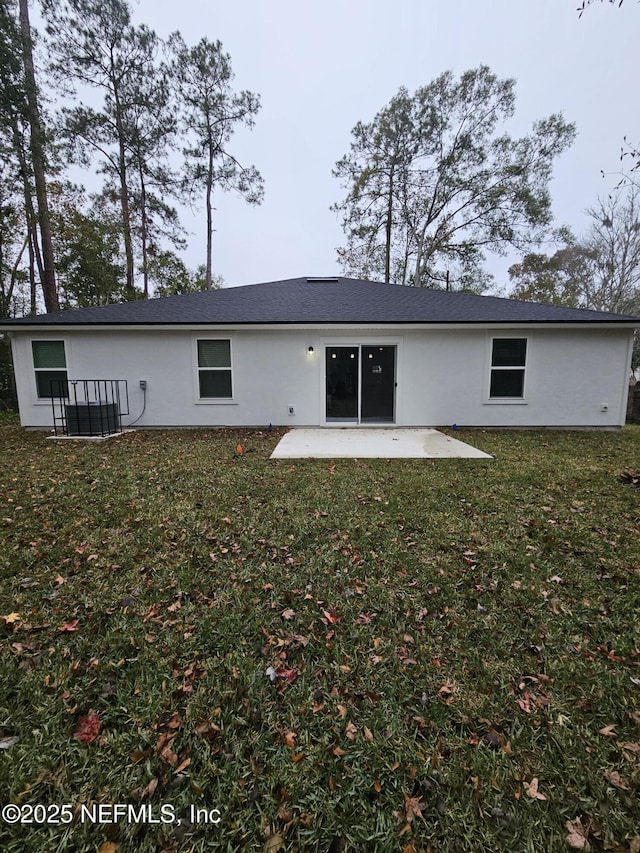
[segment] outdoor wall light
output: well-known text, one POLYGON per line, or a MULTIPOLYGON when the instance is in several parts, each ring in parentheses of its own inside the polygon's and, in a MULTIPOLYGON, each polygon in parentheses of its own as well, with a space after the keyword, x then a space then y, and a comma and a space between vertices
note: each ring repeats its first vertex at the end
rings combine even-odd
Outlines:
POLYGON ((314 348, 313 346, 309 346, 308 348, 308 352, 309 354, 313 354, 314 352, 314 348))

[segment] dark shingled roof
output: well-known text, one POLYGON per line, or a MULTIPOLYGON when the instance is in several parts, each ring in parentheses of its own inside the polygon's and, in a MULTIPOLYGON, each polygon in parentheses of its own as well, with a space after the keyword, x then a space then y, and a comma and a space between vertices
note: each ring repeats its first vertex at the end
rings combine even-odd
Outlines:
POLYGON ((197 293, 26 317, 0 324, 9 329, 24 325, 50 326, 120 325, 283 324, 424 324, 508 323, 519 324, 542 323, 640 323, 638 317, 463 293, 400 286, 347 278, 297 278, 197 293))

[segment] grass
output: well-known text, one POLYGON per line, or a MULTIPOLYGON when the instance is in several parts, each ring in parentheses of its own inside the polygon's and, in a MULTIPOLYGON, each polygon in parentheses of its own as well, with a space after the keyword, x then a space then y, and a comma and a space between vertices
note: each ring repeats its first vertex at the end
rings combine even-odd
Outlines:
POLYGON ((19 424, 19 415, 15 410, 4 407, 0 400, 0 426, 16 425, 19 424))
POLYGON ((19 738, 0 752, 0 799, 23 806, 71 804, 72 824, 0 826, 2 851, 378 851, 564 851, 584 841, 583 849, 636 853, 640 848, 640 491, 618 477, 640 460, 640 428, 630 426, 619 433, 477 432, 460 435, 492 455, 495 460, 328 460, 269 461, 279 431, 138 432, 102 444, 54 443, 11 424, 0 427, 0 686, 0 738, 19 738), (180 822, 82 822, 79 806, 100 803, 146 804, 157 821, 164 805, 180 822), (191 822, 189 806, 221 812, 218 824, 191 822), (78 740, 88 717, 96 728, 78 740))

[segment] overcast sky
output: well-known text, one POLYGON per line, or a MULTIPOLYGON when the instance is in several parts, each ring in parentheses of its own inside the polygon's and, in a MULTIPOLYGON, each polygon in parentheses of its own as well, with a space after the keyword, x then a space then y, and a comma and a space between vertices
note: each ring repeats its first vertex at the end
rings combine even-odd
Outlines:
MULTIPOLYGON (((579 234, 587 222, 583 211, 617 182, 613 175, 603 179, 601 173, 618 171, 622 138, 640 141, 640 112, 636 93, 639 67, 640 5, 628 0, 621 6, 595 3, 579 19, 576 0, 263 0, 208 0, 134 0, 134 23, 146 23, 162 37, 178 29, 189 45, 204 37, 220 40, 232 59, 236 88, 260 93, 262 106, 253 131, 243 129, 235 135, 231 149, 243 163, 254 163, 265 180, 264 204, 253 208, 232 195, 218 195, 213 265, 228 286, 299 276, 340 275, 336 252, 343 239, 338 216, 328 208, 344 195, 331 173, 335 162, 349 150, 351 128, 360 120, 368 123, 403 84, 412 92, 450 68, 457 74, 485 63, 500 77, 516 78, 516 114, 509 128, 513 134, 527 133, 533 121, 559 111, 577 126, 577 141, 557 162, 552 190, 557 224, 569 224, 579 234)), ((192 268, 205 261, 204 209, 183 216, 190 237, 185 259, 192 268)), ((499 284, 508 284, 505 261, 490 264, 499 284)))

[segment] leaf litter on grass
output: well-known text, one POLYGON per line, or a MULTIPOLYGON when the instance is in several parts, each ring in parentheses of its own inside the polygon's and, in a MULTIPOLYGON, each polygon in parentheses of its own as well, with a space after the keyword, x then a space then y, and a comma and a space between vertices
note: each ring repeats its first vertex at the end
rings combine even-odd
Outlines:
MULTIPOLYGON (((637 633, 639 542, 637 493, 617 478, 640 447, 637 428, 617 435, 478 433, 478 442, 499 461, 490 470, 455 459, 446 467, 377 461, 274 463, 267 458, 277 436, 239 431, 135 434, 113 447, 47 448, 39 438, 11 428, 1 434, 0 492, 13 500, 4 504, 0 565, 5 583, 0 591, 0 618, 3 738, 18 738, 6 753, 19 755, 10 775, 0 767, 0 784, 5 795, 44 796, 42 773, 64 772, 64 790, 73 798, 108 796, 114 801, 225 803, 220 849, 262 849, 266 843, 292 849, 324 850, 336 840, 347 849, 378 847, 467 851, 515 848, 568 849, 568 840, 628 851, 639 822, 637 799, 637 633), (69 736, 81 714, 98 717, 85 742, 69 736), (91 750, 91 768, 79 756, 91 750)), ((180 840, 167 828, 163 844, 204 850, 212 835, 191 826, 180 840)), ((136 849, 156 850, 153 832, 141 830, 136 849)))

